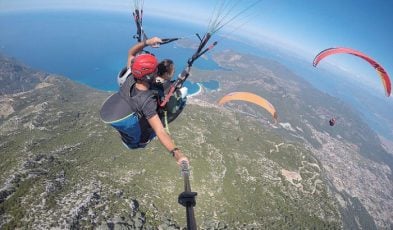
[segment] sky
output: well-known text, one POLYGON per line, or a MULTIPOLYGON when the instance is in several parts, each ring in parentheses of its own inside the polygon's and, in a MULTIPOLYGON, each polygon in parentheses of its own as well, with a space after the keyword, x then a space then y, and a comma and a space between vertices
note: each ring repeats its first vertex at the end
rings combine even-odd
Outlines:
MULTIPOLYGON (((312 62, 314 56, 324 49, 337 46, 349 47, 367 54, 381 64, 387 72, 393 72, 393 15, 391 11, 393 7, 393 0, 331 0, 327 1, 309 0, 263 0, 246 12, 245 17, 239 17, 227 27, 234 26, 232 34, 247 37, 252 43, 268 43, 293 51, 301 57, 312 62), (240 24, 235 24, 238 19, 240 24)), ((0 0, 0 12, 11 11, 50 9, 97 9, 115 11, 129 11, 133 9, 134 0, 4 0, 0 0)), ((209 0, 172 0, 168 1, 158 0, 136 1, 144 3, 145 18, 150 14, 162 15, 180 20, 207 24, 217 1, 209 0)), ((375 75, 375 71, 363 61, 355 57, 343 55, 326 58, 327 63, 335 65, 343 70, 351 71, 357 79, 376 85, 381 83, 376 81, 370 79, 370 75, 375 75)), ((235 0, 231 2, 238 2, 243 8, 255 0, 235 0)), ((239 11, 235 10, 232 15, 239 11)), ((322 63, 318 66, 324 67, 322 63)))

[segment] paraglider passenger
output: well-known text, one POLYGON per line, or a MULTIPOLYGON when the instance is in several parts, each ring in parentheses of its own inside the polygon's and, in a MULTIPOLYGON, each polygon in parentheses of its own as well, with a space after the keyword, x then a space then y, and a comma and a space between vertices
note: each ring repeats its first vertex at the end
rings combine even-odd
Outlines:
MULTIPOLYGON (((182 111, 186 103, 188 91, 187 87, 183 87, 175 91, 169 99, 164 109, 160 115, 162 119, 164 124, 170 123, 177 118, 177 117, 182 111), (165 114, 162 113, 165 111, 165 114)), ((158 92, 162 92, 161 98, 162 98, 169 93, 171 85, 175 82, 172 79, 175 72, 175 67, 174 62, 170 59, 164 59, 158 64, 156 80, 152 87, 152 88, 157 90, 158 92)))
POLYGON ((163 59, 158 65, 157 69, 157 73, 156 82, 163 83, 169 82, 172 78, 175 72, 175 67, 174 62, 170 59, 163 59))

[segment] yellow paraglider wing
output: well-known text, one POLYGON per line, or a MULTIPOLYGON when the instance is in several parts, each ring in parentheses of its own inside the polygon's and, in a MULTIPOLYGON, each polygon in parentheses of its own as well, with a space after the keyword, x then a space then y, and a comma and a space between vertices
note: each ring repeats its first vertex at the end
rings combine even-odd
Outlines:
POLYGON ((276 123, 278 116, 275 107, 268 101, 265 99, 255 94, 247 92, 234 92, 226 95, 220 99, 219 104, 220 105, 222 105, 228 102, 235 100, 241 101, 245 101, 256 104, 257 105, 262 107, 270 113, 273 117, 276 123))

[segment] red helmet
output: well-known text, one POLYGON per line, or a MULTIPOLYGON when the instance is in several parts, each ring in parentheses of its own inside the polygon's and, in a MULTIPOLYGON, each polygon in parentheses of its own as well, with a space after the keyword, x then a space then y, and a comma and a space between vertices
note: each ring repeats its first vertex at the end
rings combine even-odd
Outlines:
POLYGON ((131 67, 131 72, 133 76, 137 79, 141 79, 147 75, 151 74, 156 72, 158 64, 156 57, 150 54, 144 53, 146 54, 141 54, 135 57, 132 62, 131 67))

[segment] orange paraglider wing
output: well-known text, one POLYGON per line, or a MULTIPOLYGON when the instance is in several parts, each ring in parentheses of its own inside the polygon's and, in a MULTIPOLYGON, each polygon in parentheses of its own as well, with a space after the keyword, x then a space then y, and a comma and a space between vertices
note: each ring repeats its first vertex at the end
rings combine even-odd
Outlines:
POLYGON ((241 101, 245 101, 256 104, 257 105, 262 107, 270 113, 273 117, 276 123, 277 121, 278 115, 275 108, 270 102, 263 98, 255 94, 247 92, 234 92, 226 95, 220 99, 219 104, 220 105, 222 105, 228 102, 236 100, 241 101))
POLYGON ((385 90, 386 96, 390 96, 391 92, 391 82, 388 74, 382 66, 374 60, 365 54, 359 51, 349 48, 339 47, 337 48, 329 48, 322 51, 317 55, 316 56, 313 61, 313 66, 316 67, 320 61, 326 57, 334 54, 345 53, 354 55, 361 58, 365 60, 371 65, 375 68, 381 79, 385 90))

